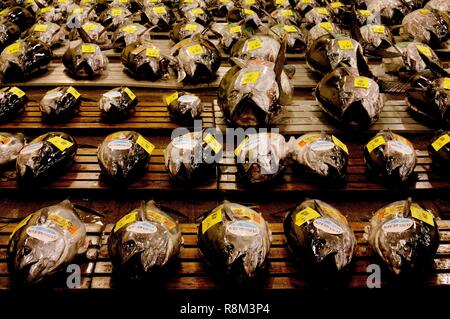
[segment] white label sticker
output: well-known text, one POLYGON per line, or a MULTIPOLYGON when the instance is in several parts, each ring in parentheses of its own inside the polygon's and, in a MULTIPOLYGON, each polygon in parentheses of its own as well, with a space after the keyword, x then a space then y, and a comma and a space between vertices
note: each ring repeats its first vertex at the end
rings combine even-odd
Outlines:
POLYGON ((382 227, 383 231, 390 233, 399 233, 405 231, 410 228, 413 224, 412 220, 408 218, 396 218, 394 219, 389 221, 385 223, 382 227))
POLYGON ((244 237, 254 236, 258 234, 259 232, 258 226, 254 223, 246 221, 239 221, 231 223, 227 227, 227 231, 232 234, 237 236, 244 237))
POLYGON ((27 229, 26 233, 30 236, 46 243, 48 242, 55 241, 58 237, 58 233, 54 230, 45 226, 32 226, 27 229))
POLYGON ((328 151, 334 148, 335 144, 333 142, 324 140, 319 140, 314 142, 310 144, 310 146, 313 151, 328 151))
POLYGON ((339 235, 343 233, 344 232, 342 228, 329 218, 318 218, 313 221, 314 226, 318 229, 327 233, 334 235, 339 235))
POLYGON ((178 100, 181 102, 187 103, 191 103, 196 101, 198 98, 196 96, 192 95, 184 95, 180 96, 178 100))
POLYGON ((193 149, 195 146, 195 140, 190 137, 180 136, 182 137, 178 137, 173 140, 172 143, 174 147, 182 149, 189 150, 193 149))
POLYGON ((409 155, 413 153, 413 150, 407 145, 400 141, 389 141, 388 144, 389 147, 394 150, 400 153, 408 154, 409 155))
POLYGON ((126 150, 130 149, 132 145, 130 141, 126 139, 116 139, 118 140, 114 140, 108 143, 108 147, 112 150, 126 150))
POLYGON ((34 143, 29 145, 25 147, 21 150, 20 154, 25 155, 32 153, 40 149, 43 145, 42 141, 37 143, 34 143))
POLYGON ((149 222, 145 221, 139 221, 129 225, 126 229, 127 231, 136 233, 141 234, 152 234, 157 232, 157 227, 153 224, 149 222))

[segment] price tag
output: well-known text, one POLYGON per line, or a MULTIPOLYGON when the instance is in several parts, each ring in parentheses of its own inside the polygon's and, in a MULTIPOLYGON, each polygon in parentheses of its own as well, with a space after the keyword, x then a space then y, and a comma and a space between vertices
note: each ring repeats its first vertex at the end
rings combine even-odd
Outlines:
POLYGON ((73 143, 62 138, 58 136, 55 136, 47 140, 61 151, 63 151, 69 148, 73 145, 73 143))
POLYGON ((183 30, 190 31, 196 31, 197 29, 197 25, 193 24, 186 24, 183 29, 183 30))
POLYGON ((10 139, 8 137, 0 135, 0 144, 3 144, 4 145, 9 143, 10 139))
POLYGON ((123 30, 125 33, 131 34, 137 31, 137 26, 133 25, 131 25, 124 27, 123 30))
POLYGON ((282 13, 283 16, 293 16, 294 14, 292 10, 283 10, 282 13))
POLYGON ((444 77, 443 84, 443 88, 447 90, 450 90, 450 78, 446 77, 445 79, 444 77))
POLYGON ((9 45, 6 49, 6 53, 11 55, 14 54, 19 53, 20 49, 20 44, 21 46, 20 42, 16 42, 16 43, 9 45))
POLYGON ((419 12, 421 15, 425 15, 429 13, 431 11, 428 9, 424 8, 419 11, 419 12))
POLYGON ((134 222, 137 221, 137 212, 133 212, 131 213, 130 213, 121 218, 115 225, 113 232, 115 233, 116 232, 126 225, 134 222))
POLYGON ((241 85, 244 85, 254 83, 258 80, 260 73, 259 71, 254 71, 252 72, 248 72, 244 73, 244 74, 241 81, 241 85))
POLYGON ((48 26, 45 24, 37 24, 36 26, 35 24, 34 31, 39 32, 43 32, 47 31, 48 26))
POLYGON ((288 33, 294 33, 298 32, 298 30, 295 26, 289 25, 285 25, 284 27, 284 31, 288 33))
POLYGON ((160 50, 156 48, 146 48, 146 56, 148 57, 152 57, 156 58, 160 57, 160 50))
POLYGON ((368 17, 372 16, 372 12, 368 10, 358 10, 359 13, 364 17, 368 17))
POLYGON ((435 151, 438 151, 443 147, 450 142, 450 136, 447 134, 445 134, 441 136, 436 140, 432 143, 432 147, 433 147, 435 151))
POLYGON ((324 30, 332 31, 333 29, 333 27, 331 23, 329 22, 321 22, 320 24, 321 28, 326 29, 324 30))
POLYGON ((428 46, 419 44, 420 45, 416 45, 417 50, 423 54, 428 57, 432 57, 433 55, 431 50, 428 46))
POLYGON ((357 88, 361 88, 368 89, 369 87, 369 79, 365 77, 355 77, 354 80, 354 87, 357 88))
POLYGON ((93 45, 86 44, 82 45, 82 53, 86 53, 91 54, 95 53, 95 46, 93 45))
POLYGON ((86 31, 93 31, 96 27, 96 25, 92 23, 87 23, 83 25, 83 29, 86 31))
POLYGON ((379 33, 383 34, 385 31, 385 27, 381 25, 374 25, 371 27, 373 32, 378 33, 379 33))
POLYGON ((136 97, 136 95, 127 87, 122 90, 128 95, 128 96, 131 100, 132 102, 136 97))
POLYGON ((423 209, 418 205, 416 204, 412 204, 410 208, 411 210, 411 215, 412 217, 422 221, 432 226, 434 226, 434 215, 431 213, 423 209))
POLYGON ((153 7, 153 9, 154 13, 159 15, 166 14, 167 11, 166 11, 165 7, 161 6, 155 6, 157 7, 153 7))
POLYGON ((322 216, 315 210, 309 207, 308 207, 299 212, 295 215, 295 224, 296 226, 300 226, 309 221, 318 218, 322 216))
POLYGON ((178 92, 174 92, 174 93, 166 97, 165 98, 166 104, 169 105, 174 101, 178 99, 178 92))
POLYGON ((151 155, 155 147, 152 143, 143 137, 144 136, 139 135, 138 140, 137 138, 136 143, 142 147, 149 155, 151 155))
POLYGON ((344 5, 340 2, 334 2, 329 5, 333 8, 338 8, 343 6, 344 5))
POLYGON ((39 10, 39 13, 47 13, 51 11, 52 9, 52 7, 50 6, 43 8, 39 10))
POLYGON ((67 89, 67 93, 71 94, 76 100, 80 97, 81 94, 74 88, 71 86, 67 89))
POLYGON ((207 143, 216 154, 220 152, 222 148, 222 145, 218 142, 214 136, 208 133, 204 138, 203 140, 207 143))
POLYGON ((329 13, 327 9, 325 8, 317 8, 317 13, 323 15, 328 15, 329 13))
POLYGON ((384 140, 383 136, 377 136, 371 140, 366 146, 367 149, 370 154, 375 148, 376 148, 386 143, 385 138, 384 140))
POLYGON ((333 135, 332 134, 332 139, 335 145, 336 145, 346 152, 348 154, 349 154, 348 147, 341 141, 336 137, 333 135))
POLYGON ((225 4, 229 2, 229 0, 220 0, 220 4, 221 3, 225 4))
POLYGON ((200 15, 204 14, 204 11, 200 8, 195 8, 191 10, 192 13, 196 15, 200 15))
POLYGON ((238 156, 240 152, 243 148, 249 139, 248 135, 247 137, 245 137, 237 147, 234 152, 235 155, 238 156))
POLYGON ((245 0, 244 3, 246 5, 254 5, 256 2, 256 0, 245 0))
POLYGON ((117 16, 122 15, 122 10, 120 9, 112 9, 111 12, 112 15, 117 16))
POLYGON ((256 50, 262 48, 262 40, 258 38, 257 39, 249 40, 247 43, 247 51, 251 51, 256 50))
POLYGON ((58 3, 63 4, 67 3, 67 0, 58 0, 58 3))
POLYGON ((311 0, 301 0, 301 3, 306 4, 310 4, 311 2, 311 0))
POLYGON ((352 50, 354 48, 352 40, 338 40, 338 45, 341 50, 352 50))
POLYGON ((234 26, 230 28, 230 33, 241 33, 241 26, 234 26))
POLYGON ((167 217, 158 212, 154 211, 147 211, 146 214, 148 219, 153 220, 159 222, 164 225, 170 230, 174 228, 176 225, 176 223, 175 223, 167 217))
POLYGON ((244 9, 244 14, 247 15, 253 15, 256 13, 252 10, 248 9, 244 9))
POLYGON ((74 10, 73 8, 72 14, 82 14, 84 12, 83 8, 75 8, 74 10))
POLYGON ((9 237, 9 239, 13 238, 14 234, 28 223, 28 222, 34 214, 31 214, 26 217, 15 227, 13 231, 9 237))
POLYGON ((202 227, 202 234, 205 234, 206 231, 213 226, 222 221, 222 211, 223 210, 219 209, 215 211, 214 211, 203 220, 201 225, 202 227))
POLYGON ((24 96, 25 94, 26 93, 17 87, 11 87, 9 90, 9 92, 13 93, 15 95, 20 98, 24 96))
POLYGON ((187 49, 188 53, 192 56, 199 55, 204 53, 204 51, 201 45, 199 44, 194 44, 196 45, 189 46, 187 49))

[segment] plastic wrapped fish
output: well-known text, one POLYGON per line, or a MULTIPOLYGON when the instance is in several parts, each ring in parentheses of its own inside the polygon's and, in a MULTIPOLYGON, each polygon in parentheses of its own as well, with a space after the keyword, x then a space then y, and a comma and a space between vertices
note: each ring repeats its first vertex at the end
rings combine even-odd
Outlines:
POLYGON ((388 48, 394 43, 394 39, 392 34, 388 27, 382 25, 378 25, 373 24, 361 26, 359 30, 360 36, 358 40, 366 52, 372 53, 375 55, 374 51, 388 48))
POLYGON ((366 228, 366 236, 372 249, 387 265, 397 275, 404 273, 416 272, 421 271, 430 266, 438 248, 439 244, 439 232, 434 215, 429 211, 420 205, 408 199, 404 201, 398 201, 390 204, 377 211, 366 228))
POLYGON ((374 12, 379 13, 381 18, 381 23, 387 25, 396 25, 400 24, 404 16, 409 12, 411 7, 407 3, 409 1, 395 0, 366 0, 367 10, 374 12))
POLYGON ((297 2, 296 0, 295 8, 300 14, 303 18, 304 17, 306 13, 313 9, 315 7, 319 7, 318 1, 314 0, 298 0, 297 2))
POLYGON ((51 121, 66 120, 71 117, 78 112, 80 107, 81 101, 81 95, 75 88, 71 87, 58 87, 51 90, 46 93, 41 100, 39 106, 41 112, 46 119, 51 121))
POLYGON ((20 29, 15 24, 8 21, 0 21, 0 49, 2 52, 4 48, 12 43, 17 40, 20 36, 20 29))
POLYGON ((229 52, 236 42, 240 40, 247 33, 246 29, 242 26, 238 24, 234 23, 229 23, 225 24, 212 24, 211 31, 215 33, 220 39, 220 44, 225 52, 229 52))
POLYGON ((165 101, 168 107, 169 113, 172 119, 180 123, 192 124, 195 118, 199 118, 203 110, 203 106, 201 101, 199 97, 193 94, 185 92, 175 92, 165 97, 165 101))
POLYGON ((50 22, 43 23, 38 23, 32 26, 29 30, 27 35, 35 38, 50 47, 54 46, 63 42, 65 38, 64 29, 58 25, 54 23, 50 22))
POLYGON ((0 55, 0 79, 5 82, 18 81, 22 81, 26 80, 40 72, 46 71, 48 65, 51 61, 52 55, 51 49, 44 43, 35 39, 29 38, 24 40, 19 40, 5 48, 0 55))
POLYGON ((104 115, 112 119, 121 119, 123 116, 127 116, 134 108, 137 105, 138 101, 135 95, 129 88, 125 87, 119 87, 111 90, 103 94, 99 102, 99 106, 104 115))
POLYGON ((130 24, 125 24, 117 28, 113 35, 112 40, 112 46, 117 50, 122 50, 127 46, 133 43, 140 41, 142 42, 151 40, 149 29, 140 24, 136 23, 130 24))
POLYGON ((357 70, 349 68, 338 68, 324 76, 317 86, 315 92, 315 96, 323 110, 341 125, 358 129, 367 128, 377 121, 384 105, 384 97, 380 92, 378 84, 373 80, 367 77, 359 76, 357 70))
POLYGON ((267 266, 266 259, 268 255, 272 239, 272 235, 267 223, 261 214, 248 207, 227 201, 224 201, 221 205, 212 210, 208 215, 204 217, 198 230, 198 245, 204 258, 209 265, 220 274, 239 282, 245 282, 261 275, 267 266))
POLYGON ((397 182, 403 182, 407 180, 414 171, 417 162, 416 153, 413 145, 408 140, 401 136, 388 131, 380 131, 377 135, 368 142, 364 148, 364 159, 369 169, 377 175, 390 181, 397 182))
POLYGON ((227 16, 227 21, 233 23, 237 23, 241 24, 246 27, 253 29, 254 29, 261 25, 262 23, 261 19, 260 19, 258 14, 256 11, 249 8, 237 7, 233 7, 228 11, 227 16))
POLYGON ((60 175, 70 168, 73 163, 77 148, 76 141, 68 134, 60 132, 51 132, 42 135, 34 139, 25 147, 21 150, 17 158, 16 165, 17 176, 20 182, 25 182, 34 183, 36 181, 40 181, 51 178, 56 175, 60 175))
POLYGON ((131 15, 131 13, 127 8, 121 7, 110 7, 109 9, 105 10, 100 14, 99 19, 99 20, 102 24, 102 25, 106 26, 108 30, 114 31, 115 30, 121 25, 127 21, 128 17, 132 16, 131 15))
POLYGON ((332 179, 342 179, 345 175, 348 167, 349 153, 347 146, 336 137, 322 132, 323 133, 311 133, 305 134, 296 139, 289 141, 290 145, 290 151, 292 155, 292 159, 298 164, 301 170, 312 176, 321 178, 332 179))
POLYGON ((0 168, 9 164, 16 160, 19 153, 25 144, 25 138, 23 134, 19 133, 14 133, 0 132, 0 168))
POLYGON ((7 254, 8 270, 12 277, 20 283, 34 284, 43 280, 53 275, 58 272, 64 272, 67 265, 73 262, 77 256, 86 252, 88 247, 88 242, 85 225, 81 221, 77 214, 77 211, 68 199, 58 204, 43 208, 29 215, 18 224, 11 235, 8 246, 7 254))
POLYGON ((166 213, 163 208, 159 208, 153 200, 146 203, 144 201, 140 207, 127 214, 116 223, 108 239, 108 249, 113 265, 120 274, 130 279, 140 279, 147 274, 158 274, 172 262, 177 258, 181 249, 182 241, 181 231, 176 220, 166 213))
POLYGON ((223 145, 217 140, 215 132, 192 132, 173 138, 167 147, 164 152, 165 164, 167 170, 172 179, 176 181, 201 181, 214 175, 216 171, 216 165, 222 154, 223 145))
POLYGON ((256 133, 248 136, 238 145, 235 151, 238 172, 245 182, 253 184, 261 183, 265 183, 273 180, 280 175, 284 168, 285 162, 289 153, 289 148, 283 136, 276 133, 256 133))
POLYGON ((446 0, 431 0, 425 4, 425 8, 433 9, 438 11, 450 13, 450 3, 446 0))
POLYGON ((168 31, 170 27, 174 20, 174 16, 171 10, 166 6, 162 4, 158 4, 153 6, 147 7, 145 9, 142 13, 143 21, 148 21, 151 26, 156 26, 159 31, 168 31))
POLYGON ((182 12, 183 17, 187 19, 189 21, 198 23, 204 26, 208 25, 212 18, 210 13, 206 10, 201 9, 203 8, 197 7, 199 8, 193 8, 186 11, 182 12))
POLYGON ((102 47, 108 45, 109 43, 108 33, 105 27, 99 23, 90 21, 87 21, 82 24, 80 29, 77 30, 84 43, 93 43, 98 45, 102 47))
POLYGON ((308 42, 307 47, 310 47, 314 42, 316 40, 322 36, 330 34, 334 37, 336 38, 341 35, 345 34, 344 30, 343 30, 337 25, 333 23, 329 22, 322 22, 320 23, 315 25, 311 28, 309 30, 308 42))
POLYGON ((314 7, 305 14, 304 19, 307 26, 307 27, 311 27, 318 24, 322 22, 329 22, 330 19, 331 21, 331 16, 329 10, 325 7, 314 7))
POLYGON ((0 89, 0 122, 5 121, 17 115, 22 112, 28 102, 28 98, 26 94, 20 89, 16 87, 5 87, 0 89))
POLYGON ((231 0, 216 0, 215 6, 210 9, 212 9, 211 12, 213 16, 218 17, 226 17, 228 13, 234 6, 234 2, 231 0))
POLYGON ((450 172, 450 131, 438 131, 432 139, 428 147, 428 151, 435 165, 446 173, 450 172))
POLYGON ((176 43, 180 42, 182 40, 189 38, 195 34, 196 33, 201 33, 204 31, 205 27, 202 25, 198 23, 194 22, 190 22, 186 20, 174 24, 174 25, 171 29, 169 36, 170 36, 170 39, 176 43))
POLYGON ((248 38, 242 38, 236 42, 233 46, 230 51, 230 57, 235 57, 246 61, 252 59, 269 61, 270 62, 275 62, 280 52, 281 44, 276 38, 271 36, 265 35, 255 35, 248 38))
POLYGON ((102 74, 107 69, 108 63, 108 59, 98 45, 84 43, 80 41, 70 42, 68 49, 61 58, 65 67, 72 76, 80 78, 93 78, 102 74))
POLYGON ((2 11, 1 18, 6 20, 17 25, 21 32, 23 32, 27 30, 34 22, 35 21, 34 17, 30 11, 26 9, 19 6, 14 6, 6 8, 2 11))
POLYGON ((275 20, 277 24, 298 25, 300 20, 300 18, 297 12, 289 8, 280 8, 271 12, 271 17, 275 20))
POLYGON ((296 258, 303 264, 318 272, 326 272, 341 271, 345 269, 351 262, 356 244, 356 240, 353 232, 344 215, 332 206, 322 201, 315 199, 310 199, 303 202, 294 209, 288 213, 284 221, 284 232, 286 236, 289 249, 296 258))
POLYGON ((41 8, 36 12, 36 17, 38 21, 52 22, 53 23, 60 24, 64 22, 64 18, 65 14, 64 13, 59 7, 55 6, 49 6, 41 8))
POLYGON ((308 32, 305 28, 299 27, 292 25, 282 24, 278 24, 271 27, 271 31, 273 31, 278 37, 281 42, 286 35, 287 47, 287 51, 303 51, 306 49, 308 41, 308 32))

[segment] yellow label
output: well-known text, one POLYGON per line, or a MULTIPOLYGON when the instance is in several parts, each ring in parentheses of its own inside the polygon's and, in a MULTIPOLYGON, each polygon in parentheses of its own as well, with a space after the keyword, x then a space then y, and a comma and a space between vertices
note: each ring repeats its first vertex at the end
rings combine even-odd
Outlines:
POLYGON ((366 146, 367 149, 370 154, 375 148, 376 148, 386 143, 385 138, 384 140, 383 136, 377 136, 371 140, 366 146))
POLYGON ((94 0, 81 0, 81 3, 84 4, 90 3, 94 0))
POLYGON ((39 13, 47 13, 51 11, 52 9, 52 7, 50 6, 43 8, 39 10, 39 13))
POLYGON ((62 138, 58 136, 55 136, 49 139, 48 140, 48 141, 59 149, 59 150, 63 151, 69 148, 73 145, 73 143, 62 138))
POLYGON ((254 0, 245 0, 244 3, 246 5, 252 5, 256 3, 256 1, 254 0))
POLYGON ((120 9, 112 9, 111 12, 111 14, 115 16, 122 15, 122 10, 120 9))
POLYGON ((11 239, 17 231, 26 225, 33 215, 34 214, 31 214, 26 217, 18 224, 16 226, 13 231, 9 237, 9 239, 11 239))
POLYGON ((201 8, 195 8, 191 10, 192 13, 196 15, 200 15, 205 13, 204 12, 201 8))
POLYGON ((25 94, 26 93, 17 87, 11 87, 9 90, 9 92, 13 93, 15 95, 20 98, 24 96, 25 94))
POLYGON ((189 46, 187 49, 188 52, 191 56, 203 54, 205 52, 200 44, 194 44, 196 45, 189 46))
POLYGON ((298 32, 298 30, 295 26, 289 25, 285 25, 284 27, 284 31, 290 33, 294 33, 298 32))
POLYGON ((244 14, 247 15, 253 15, 256 13, 252 10, 248 9, 244 9, 244 14))
POLYGON ((48 26, 45 24, 37 24, 36 26, 35 24, 34 31, 39 32, 43 32, 47 31, 48 26))
POLYGON ((446 77, 445 79, 444 77, 443 84, 443 88, 447 90, 450 90, 450 78, 446 77))
POLYGON ((260 73, 259 71, 251 71, 253 72, 248 72, 244 73, 244 74, 241 81, 241 85, 244 85, 254 83, 258 80, 260 73))
POLYGON ((340 2, 334 2, 329 5, 333 8, 338 8, 344 5, 340 2))
POLYGON ((63 3, 61 4, 67 3, 67 0, 58 0, 58 3, 63 3))
POLYGON ((240 151, 242 150, 246 143, 249 139, 248 135, 247 137, 245 137, 237 147, 234 152, 235 155, 238 156, 239 156, 240 151))
POLYGON ((185 0, 181 2, 186 3, 188 3, 186 4, 193 3, 193 0, 185 0))
POLYGON ((434 151, 438 151, 444 146, 450 142, 450 136, 447 134, 443 134, 445 135, 440 136, 437 140, 432 143, 432 147, 436 150, 434 151))
POLYGON ((241 26, 235 26, 230 28, 230 33, 240 33, 242 29, 241 30, 241 26))
POLYGON ((155 6, 157 7, 153 7, 154 14, 155 13, 159 15, 164 14, 166 14, 166 10, 165 7, 161 6, 155 6))
POLYGON ((276 4, 280 5, 285 3, 285 0, 276 0, 276 4))
POLYGON ((122 90, 128 95, 128 96, 131 100, 132 102, 136 97, 136 95, 127 87, 122 90))
POLYGON ((139 145, 149 154, 151 155, 155 147, 152 143, 143 137, 144 136, 139 135, 139 136, 136 142, 139 145))
POLYGON ((429 9, 423 8, 425 9, 422 9, 418 12, 423 15, 430 13, 429 12, 431 11, 429 9))
POLYGON ((385 31, 385 27, 382 25, 374 25, 371 27, 373 32, 378 33, 379 33, 383 34, 385 31))
POLYGON ((325 8, 317 8, 317 13, 323 15, 328 15, 329 13, 327 9, 325 8))
POLYGON ((419 44, 419 45, 416 46, 417 50, 423 54, 428 57, 432 57, 433 55, 431 50, 428 46, 419 44))
POLYGON ((96 25, 92 23, 87 23, 83 25, 83 29, 86 31, 91 31, 95 29, 96 27, 96 25))
POLYGON ((82 45, 82 53, 87 53, 91 54, 95 53, 95 46, 93 45, 86 44, 82 45))
POLYGON ((249 40, 247 43, 247 51, 251 51, 262 48, 262 44, 263 44, 262 40, 258 38, 252 40, 249 40))
POLYGON ((196 31, 197 29, 197 25, 193 24, 186 24, 183 29, 187 31, 196 31))
POLYGON ((209 215, 203 220, 201 225, 202 227, 202 234, 205 234, 206 231, 213 226, 222 221, 222 211, 223 210, 219 209, 217 210, 216 210, 209 215))
POLYGON ((259 224, 263 221, 261 215, 248 208, 244 207, 234 207, 231 209, 233 212, 233 213, 241 218, 246 218, 255 222, 259 224))
POLYGON ((130 25, 125 27, 124 26, 123 31, 129 34, 131 34, 137 31, 137 26, 133 25, 130 25))
POLYGON ((312 3, 311 2, 311 0, 301 0, 301 3, 306 4, 312 3))
POLYGON ((10 139, 8 137, 0 135, 0 144, 6 145, 5 144, 9 143, 10 139))
POLYGON ((221 0, 218 2, 226 4, 227 2, 228 4, 229 0, 221 0))
POLYGON ((174 92, 174 93, 170 95, 165 97, 166 104, 169 105, 174 101, 178 99, 178 92, 174 92))
POLYGON ((157 0, 147 0, 148 3, 156 3, 159 1, 157 0))
POLYGON ((372 12, 368 10, 358 10, 360 14, 364 17, 368 17, 372 16, 372 12))
POLYGON ((67 89, 67 93, 71 94, 75 99, 78 99, 79 98, 81 94, 74 88, 71 86, 67 89))
POLYGON ((355 77, 354 80, 354 87, 357 88, 361 88, 368 89, 369 87, 369 79, 365 77, 355 77))
POLYGON ((294 14, 292 10, 283 10, 282 13, 283 16, 293 16, 294 14))
POLYGON ((148 57, 152 57, 156 58, 160 57, 160 50, 156 48, 146 48, 146 56, 148 57))
POLYGON ((434 226, 434 215, 431 213, 423 209, 418 205, 416 204, 412 204, 410 208, 412 217, 422 221, 432 226, 434 226))
POLYGON ((385 217, 398 214, 398 213, 403 212, 404 206, 402 203, 401 205, 399 205, 389 206, 382 209, 376 214, 376 218, 379 222, 380 221, 385 217))
POLYGON ((16 43, 9 45, 6 49, 6 53, 11 55, 14 54, 18 53, 20 50, 20 42, 16 42, 16 43))
POLYGON ((130 213, 121 218, 115 225, 113 232, 115 233, 116 232, 126 225, 134 222, 137 221, 137 212, 133 212, 131 213, 130 213))
POLYGON ((8 11, 7 7, 6 9, 1 10, 0 12, 0 16, 4 16, 8 11))
POLYGON ((354 48, 353 43, 351 40, 338 40, 338 45, 341 50, 352 50, 354 48))
POLYGON ((147 210, 146 215, 149 220, 151 220, 159 222, 164 225, 170 230, 174 228, 176 225, 176 223, 172 221, 172 220, 160 213, 156 211, 148 211, 147 210))
POLYGON ((70 233, 72 234, 76 234, 77 233, 79 228, 76 226, 69 220, 61 216, 54 214, 50 214, 52 215, 49 215, 48 219, 52 221, 57 225, 65 229, 70 233))
POLYGON ((314 134, 316 135, 313 135, 305 137, 301 137, 298 142, 298 145, 300 148, 307 144, 311 143, 315 141, 320 138, 320 135, 318 134, 314 134))
POLYGON ((295 219, 295 224, 296 226, 300 226, 305 223, 311 220, 321 217, 321 215, 315 210, 309 207, 306 208, 296 214, 295 219))
POLYGON ((336 145, 346 152, 348 154, 349 154, 348 147, 341 141, 336 137, 333 135, 332 134, 332 139, 335 145, 336 145))
POLYGON ((329 22, 321 22, 320 25, 323 29, 330 31, 334 30, 333 29, 333 27, 331 23, 329 22))
POLYGON ((218 142, 214 136, 208 133, 203 139, 211 148, 216 154, 220 152, 222 148, 222 145, 218 142))

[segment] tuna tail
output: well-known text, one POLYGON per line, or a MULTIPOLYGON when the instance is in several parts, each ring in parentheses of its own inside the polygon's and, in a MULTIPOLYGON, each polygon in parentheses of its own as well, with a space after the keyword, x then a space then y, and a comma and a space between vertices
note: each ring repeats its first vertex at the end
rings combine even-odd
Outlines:
POLYGON ((443 68, 442 66, 437 63, 433 61, 426 55, 419 50, 417 50, 417 51, 422 59, 425 63, 428 68, 436 75, 440 77, 450 77, 450 73, 443 68))

